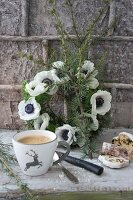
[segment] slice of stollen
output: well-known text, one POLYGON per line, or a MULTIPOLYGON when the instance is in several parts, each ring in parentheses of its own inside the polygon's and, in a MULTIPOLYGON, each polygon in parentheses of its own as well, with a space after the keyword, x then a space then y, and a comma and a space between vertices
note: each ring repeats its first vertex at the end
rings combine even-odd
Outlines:
POLYGON ((121 146, 117 146, 117 145, 105 142, 103 142, 102 149, 102 150, 101 154, 104 155, 112 155, 113 156, 125 158, 125 159, 130 160, 130 155, 126 148, 125 148, 121 146))
POLYGON ((118 133, 120 134, 112 139, 112 143, 115 144, 115 143, 119 145, 122 144, 126 144, 133 143, 133 134, 125 132, 120 132, 122 133, 118 133))
POLYGON ((110 168, 121 168, 125 167, 129 165, 129 160, 125 159, 121 157, 117 157, 108 155, 99 155, 98 160, 100 161, 106 166, 110 168))
POLYGON ((133 159, 133 135, 130 133, 124 132, 120 132, 118 136, 113 138, 112 141, 112 143, 116 145, 126 149, 128 151, 128 155, 130 155, 130 160, 133 159))

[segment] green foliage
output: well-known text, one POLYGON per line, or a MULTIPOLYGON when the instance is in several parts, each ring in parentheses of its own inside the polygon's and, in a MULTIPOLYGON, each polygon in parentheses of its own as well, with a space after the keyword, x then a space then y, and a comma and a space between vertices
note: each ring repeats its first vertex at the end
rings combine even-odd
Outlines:
POLYGON ((27 101, 30 97, 30 96, 27 92, 25 88, 25 87, 27 83, 27 81, 25 79, 22 83, 22 96, 25 101, 27 101))
MULTIPOLYGON (((50 117, 50 121, 49 125, 46 129, 53 131, 59 126, 61 126, 64 124, 69 124, 73 127, 77 128, 76 136, 77 140, 71 145, 79 145, 83 152, 91 157, 94 151, 95 147, 95 139, 100 133, 102 129, 107 123, 108 116, 107 114, 103 116, 92 113, 92 105, 90 101, 92 96, 100 89, 104 89, 102 82, 103 82, 103 71, 102 67, 106 56, 106 52, 99 56, 99 57, 95 63, 95 67, 93 67, 93 63, 91 62, 88 68, 88 72, 83 73, 82 71, 85 64, 85 60, 88 60, 88 50, 89 50, 94 41, 97 42, 93 36, 95 27, 102 18, 106 12, 108 8, 109 1, 105 0, 104 6, 100 9, 98 14, 87 27, 86 32, 83 33, 82 30, 79 30, 79 25, 77 24, 72 1, 68 0, 63 3, 64 8, 67 10, 72 20, 75 37, 71 37, 65 29, 64 24, 61 19, 58 12, 58 8, 55 0, 47 0, 50 4, 50 14, 55 22, 55 26, 60 37, 60 45, 61 49, 60 54, 60 60, 64 62, 64 66, 57 68, 56 71, 57 76, 63 81, 61 81, 55 84, 58 88, 57 95, 61 96, 62 100, 66 102, 66 111, 67 115, 63 115, 56 113, 51 105, 54 95, 50 95, 46 92, 35 97, 36 101, 41 105, 41 110, 40 114, 48 113, 50 117), (101 71, 102 76, 98 76, 101 82, 99 85, 95 86, 97 80, 97 76, 98 70, 101 71)), ((58 54, 60 53, 55 50, 49 48, 48 55, 48 59, 46 64, 41 58, 37 61, 32 55, 23 54, 22 57, 39 64, 43 66, 45 70, 52 70, 52 63, 58 60, 58 54)), ((24 81, 22 89, 24 98, 26 101, 30 97, 25 89, 26 81, 24 81)), ((27 122, 30 129, 35 127, 33 125, 34 120, 32 120, 27 122)), ((54 86, 54 82, 49 86, 49 90, 54 86)), ((94 58, 89 58, 91 60, 94 58)))
POLYGON ((48 104, 51 98, 51 96, 45 93, 46 94, 41 94, 37 96, 36 95, 36 100, 41 106, 42 104, 41 110, 43 114, 45 107, 46 104, 48 104), (43 107, 44 107, 44 108, 43 109, 43 107))

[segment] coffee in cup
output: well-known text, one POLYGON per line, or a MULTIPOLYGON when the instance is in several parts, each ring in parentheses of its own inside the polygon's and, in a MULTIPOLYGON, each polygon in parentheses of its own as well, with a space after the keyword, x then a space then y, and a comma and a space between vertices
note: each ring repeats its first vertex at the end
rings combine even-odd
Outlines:
POLYGON ((17 140, 19 142, 25 144, 41 144, 50 142, 52 140, 50 138, 42 135, 37 134, 39 135, 28 135, 21 138, 17 140))

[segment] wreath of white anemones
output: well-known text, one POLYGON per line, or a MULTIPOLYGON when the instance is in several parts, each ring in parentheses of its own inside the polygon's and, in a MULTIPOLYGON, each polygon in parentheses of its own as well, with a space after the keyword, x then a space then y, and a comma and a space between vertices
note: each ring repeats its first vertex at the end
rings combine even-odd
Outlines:
POLYGON ((38 82, 39 81, 31 81, 31 82, 26 84, 25 88, 26 90, 30 95, 31 96, 33 96, 34 97, 39 95, 42 94, 48 90, 48 88, 47 84, 38 82))
POLYGON ((29 120, 36 119, 38 116, 39 118, 41 108, 40 104, 36 102, 38 101, 35 100, 35 97, 32 97, 30 98, 26 101, 24 101, 24 100, 19 103, 18 107, 18 111, 20 118, 20 119, 24 120, 28 120, 27 121, 29 120))
POLYGON ((61 82, 59 78, 56 74, 56 69, 51 69, 53 70, 45 71, 44 71, 37 73, 35 77, 34 76, 34 80, 42 83, 43 83, 47 84, 45 85, 47 89, 46 93, 52 95, 56 93, 58 89, 58 86, 56 84, 60 82, 61 82))
POLYGON ((62 125, 64 126, 58 127, 55 131, 56 136, 57 134, 58 140, 59 141, 65 140, 70 146, 75 140, 76 143, 77 138, 76 140, 75 133, 75 127, 73 127, 67 124, 62 125))
POLYGON ((97 114, 104 115, 110 110, 111 106, 111 101, 112 97, 110 93, 106 91, 98 90, 97 92, 92 95, 90 101, 92 105, 92 114, 96 115, 97 114))
POLYGON ((47 113, 43 113, 43 114, 39 116, 35 121, 34 119, 34 126, 35 130, 44 130, 48 127, 50 119, 49 115, 47 113))
POLYGON ((57 62, 53 62, 52 65, 55 69, 62 69, 64 66, 64 62, 60 61, 55 61, 57 62))

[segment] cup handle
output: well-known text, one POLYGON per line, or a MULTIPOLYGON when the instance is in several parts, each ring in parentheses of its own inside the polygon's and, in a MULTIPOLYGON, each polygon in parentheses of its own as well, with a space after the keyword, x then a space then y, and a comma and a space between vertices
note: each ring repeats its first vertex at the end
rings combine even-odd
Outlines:
POLYGON ((57 164, 66 158, 66 157, 70 152, 70 146, 67 142, 63 141, 59 141, 58 144, 57 149, 59 147, 63 147, 61 146, 66 147, 66 152, 64 154, 63 153, 61 157, 59 157, 59 159, 53 162, 53 165, 56 165, 57 164))

